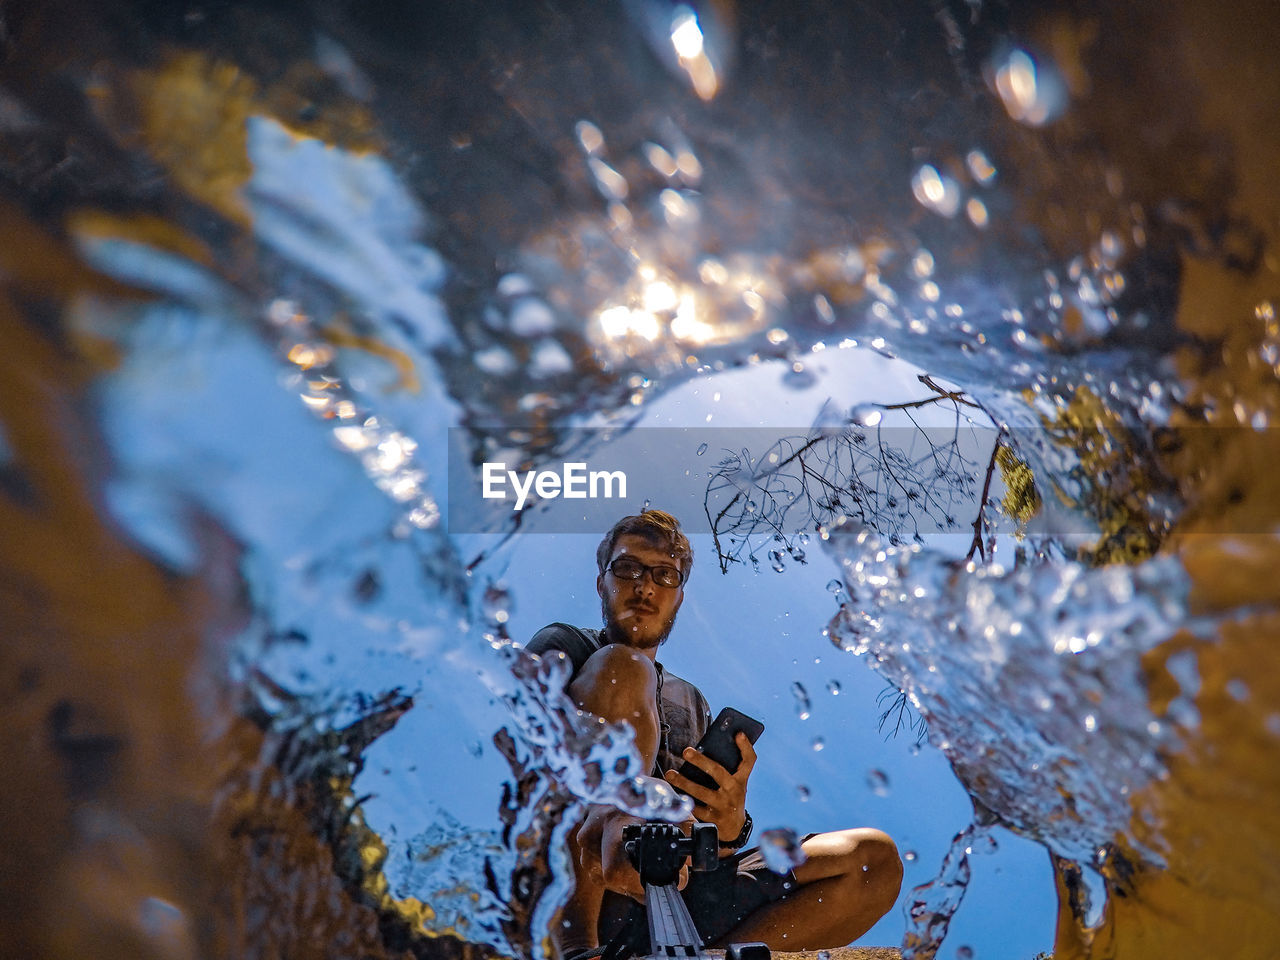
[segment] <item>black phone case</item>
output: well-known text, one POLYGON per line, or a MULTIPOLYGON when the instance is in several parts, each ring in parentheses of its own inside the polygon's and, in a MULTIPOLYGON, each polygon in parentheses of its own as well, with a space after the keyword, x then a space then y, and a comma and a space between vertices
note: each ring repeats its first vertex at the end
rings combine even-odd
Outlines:
MULTIPOLYGON (((697 746, 699 751, 722 766, 730 773, 735 773, 742 760, 741 752, 734 739, 736 732, 743 731, 751 743, 755 743, 764 730, 764 724, 731 707, 725 707, 718 714, 697 746)), ((677 771, 690 780, 710 789, 718 789, 717 783, 707 774, 688 760, 677 771)))

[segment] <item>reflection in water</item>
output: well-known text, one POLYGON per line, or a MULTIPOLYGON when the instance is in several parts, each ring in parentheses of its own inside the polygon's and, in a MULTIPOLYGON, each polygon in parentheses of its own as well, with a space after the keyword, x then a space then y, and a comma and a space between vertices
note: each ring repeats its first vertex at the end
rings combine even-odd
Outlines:
MULTIPOLYGON (((833 517, 814 538, 840 569, 831 641, 868 661, 910 699, 980 811, 932 883, 910 894, 908 951, 932 954, 964 892, 967 853, 996 822, 1043 843, 1056 859, 1059 956, 1161 956, 1190 950, 1263 957, 1275 942, 1277 713, 1275 558, 1277 367, 1274 134, 1254 95, 1277 78, 1254 48, 1270 9, 1249 3, 1231 24, 1188 3, 850 13, 840 4, 521 4, 172 7, 63 1, 6 6, 0 84, 3 376, 0 459, 10 821, 24 825, 4 853, 13 914, 2 952, 16 956, 538 955, 566 881, 560 836, 584 798, 678 816, 676 798, 635 792, 626 733, 596 730, 558 700, 556 666, 535 663, 504 637, 506 601, 472 581, 439 517, 449 426, 464 426, 477 456, 533 464, 559 456, 571 425, 622 424, 672 384, 771 358, 786 363, 791 386, 812 384, 822 351, 861 348, 909 358, 981 406, 1003 438, 1006 510, 1027 528, 1010 568, 957 563, 833 517), (507 779, 499 829, 446 819, 440 800, 479 768, 507 779), (432 740, 431 774, 381 773, 367 762, 389 733, 418 723, 432 740), (377 792, 396 813, 380 834, 364 822, 377 792)), ((881 410, 862 407, 846 418, 873 429, 881 410)))

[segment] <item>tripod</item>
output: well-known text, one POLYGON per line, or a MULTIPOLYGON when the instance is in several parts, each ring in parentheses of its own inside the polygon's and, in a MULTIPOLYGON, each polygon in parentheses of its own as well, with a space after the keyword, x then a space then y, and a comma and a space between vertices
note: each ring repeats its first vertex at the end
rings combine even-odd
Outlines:
MULTIPOLYGON (((680 868, 687 859, 692 859, 692 870, 707 871, 715 869, 718 859, 718 835, 713 824, 696 824, 690 837, 685 837, 677 826, 663 822, 628 825, 624 831, 624 848, 632 864, 638 870, 645 889, 645 911, 648 923, 650 960, 675 960, 679 958, 704 958, 700 937, 677 887, 680 868)), ((625 960, 637 954, 631 924, 603 949, 602 960, 625 960)), ((770 949, 763 943, 733 944, 726 952, 726 960, 770 960, 770 949)))

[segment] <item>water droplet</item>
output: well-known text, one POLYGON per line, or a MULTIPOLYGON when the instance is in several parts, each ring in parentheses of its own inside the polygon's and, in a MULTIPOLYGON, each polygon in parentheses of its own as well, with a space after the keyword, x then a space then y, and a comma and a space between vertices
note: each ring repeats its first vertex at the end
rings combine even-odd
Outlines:
POLYGON ((539 299, 528 297, 520 299, 512 309, 510 316, 510 330, 519 337, 530 339, 550 333, 556 326, 555 316, 549 307, 539 299))
POLYGON ((535 349, 530 359, 530 373, 536 377, 549 377, 567 373, 572 370, 573 362, 569 355, 559 343, 552 339, 544 339, 535 349))
MULTIPOLYGON (((810 798, 810 790, 805 784, 799 784, 796 788, 797 797, 802 802, 807 802, 810 798)), ((1280 720, 1280 715, 1276 715, 1276 719, 1280 720)))
POLYGON ((516 367, 516 362, 510 352, 501 347, 496 346, 481 351, 473 355, 473 361, 476 367, 483 372, 495 376, 502 376, 513 372, 516 367))
POLYGON ((707 442, 702 442, 699 446, 696 451, 696 455, 701 456, 707 452, 708 446, 707 442))
POLYGON ((966 215, 970 221, 975 227, 984 228, 989 224, 990 216, 986 205, 979 199, 975 197, 971 197, 966 201, 965 208, 966 215))
POLYGON ((591 156, 588 161, 588 165, 592 173, 599 191, 606 201, 612 201, 620 203, 628 197, 629 186, 625 177, 617 170, 596 156, 591 156))
POLYGON ((843 592, 843 583, 838 579, 834 578, 827 583, 826 588, 829 593, 836 596, 843 592))
POLYGON ((644 155, 653 168, 664 177, 669 178, 674 177, 678 170, 675 158, 663 146, 650 142, 641 147, 644 155))
POLYGON ((867 773, 866 780, 866 786, 877 796, 884 797, 889 795, 890 791, 890 783, 888 775, 882 770, 878 769, 872 769, 867 773))
POLYGON ((873 403, 863 403, 854 406, 849 413, 851 422, 858 425, 870 427, 875 426, 881 422, 883 415, 882 411, 873 403))
POLYGON ((1043 60, 1038 62, 1022 49, 1013 49, 995 70, 995 82, 998 93, 1010 118, 1031 126, 1041 126, 1060 115, 1066 105, 1067 94, 1064 82, 1050 63, 1043 60))
POLYGON ((800 720, 805 720, 809 718, 810 714, 811 704, 809 696, 804 686, 798 681, 792 683, 791 689, 794 698, 797 715, 800 720))
POLYGON ((983 151, 974 148, 966 156, 966 164, 971 175, 980 184, 985 186, 990 184, 996 175, 997 171, 983 151))
POLYGON ((949 218, 954 216, 961 207, 961 191, 954 179, 939 172, 934 166, 926 164, 920 167, 912 177, 912 190, 918 202, 927 209, 949 218))
POLYGON ((575 126, 575 132, 584 151, 589 154, 593 154, 600 150, 604 143, 603 134, 596 125, 586 120, 580 120, 575 126))
POLYGON ((822 751, 825 747, 825 741, 823 737, 819 736, 814 738, 812 742, 812 749, 816 752, 822 751))
POLYGON ((768 867, 775 873, 784 874, 805 862, 806 858, 800 839, 794 830, 789 828, 772 828, 763 831, 760 838, 760 851, 768 867))
POLYGON ((971 960, 974 956, 974 950, 970 947, 966 945, 962 945, 957 948, 955 956, 956 956, 956 960, 971 960))
POLYGON ((783 560, 783 553, 779 550, 772 550, 769 552, 770 566, 777 572, 783 572, 785 569, 785 564, 783 560))
POLYGON ((914 863, 918 858, 918 853, 914 850, 909 849, 903 852, 902 857, 903 860, 908 863, 914 863))
POLYGON ((491 624, 504 624, 508 622, 513 606, 513 600, 505 583, 499 582, 490 582, 486 587, 482 596, 481 611, 486 621, 491 624))
POLYGON ((799 390, 813 386, 817 381, 817 376, 799 361, 794 361, 783 376, 782 381, 783 385, 790 389, 799 390))
POLYGON ((994 853, 998 851, 998 843, 995 838, 988 833, 975 833, 970 842, 965 849, 967 854, 976 855, 984 855, 994 853))
POLYGON ((1118 232, 1107 230, 1101 234, 1099 241, 1099 251, 1106 261, 1113 263, 1124 253, 1124 243, 1118 232))
POLYGON ((838 696, 841 692, 841 685, 837 680, 833 679, 827 683, 827 688, 833 696, 838 696))
POLYGON ((535 288, 532 282, 527 276, 517 273, 505 274, 499 279, 496 289, 500 297, 511 298, 535 294, 535 288))
POLYGON ((653 819, 670 819, 678 810, 687 813, 692 810, 692 803, 689 798, 678 792, 666 781, 650 777, 636 776, 625 781, 619 789, 618 798, 629 811, 635 815, 653 819))

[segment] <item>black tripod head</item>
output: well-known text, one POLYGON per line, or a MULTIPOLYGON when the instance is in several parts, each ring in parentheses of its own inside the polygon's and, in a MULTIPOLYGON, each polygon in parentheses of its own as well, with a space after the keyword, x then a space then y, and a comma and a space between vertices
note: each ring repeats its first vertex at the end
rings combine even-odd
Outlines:
POLYGON ((663 886, 677 883, 680 868, 687 859, 692 859, 692 870, 707 871, 715 869, 718 859, 718 835, 714 824, 696 824, 687 838, 677 825, 661 822, 628 825, 624 830, 624 848, 632 865, 639 871, 641 880, 646 885, 663 886))

